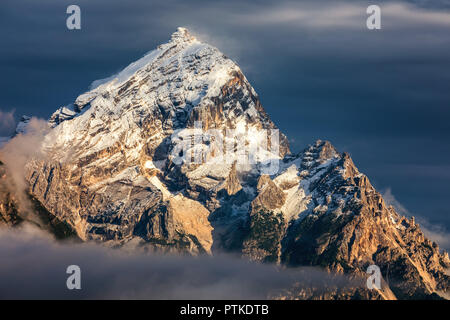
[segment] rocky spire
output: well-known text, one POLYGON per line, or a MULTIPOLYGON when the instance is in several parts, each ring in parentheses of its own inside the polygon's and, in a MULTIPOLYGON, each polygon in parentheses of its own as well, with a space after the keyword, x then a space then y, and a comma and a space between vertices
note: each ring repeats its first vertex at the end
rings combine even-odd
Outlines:
POLYGON ((189 31, 187 28, 182 27, 178 27, 176 31, 171 36, 171 41, 174 42, 191 42, 197 40, 189 31))

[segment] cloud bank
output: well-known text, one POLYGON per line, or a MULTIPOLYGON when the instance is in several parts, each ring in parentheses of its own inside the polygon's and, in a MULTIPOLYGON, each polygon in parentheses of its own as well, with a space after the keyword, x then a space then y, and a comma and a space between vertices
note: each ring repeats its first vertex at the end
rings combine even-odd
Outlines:
POLYGON ((292 270, 280 269, 272 265, 252 263, 229 256, 218 256, 214 257, 204 256, 196 257, 133 253, 109 249, 91 244, 55 243, 49 236, 30 226, 15 230, 0 229, 0 299, 18 298, 23 299, 265 299, 297 283, 318 288, 339 287, 351 283, 345 277, 332 277, 327 273, 311 268, 304 268, 292 270), (81 270, 81 290, 67 290, 66 281, 69 276, 66 272, 68 265, 78 265, 81 270))

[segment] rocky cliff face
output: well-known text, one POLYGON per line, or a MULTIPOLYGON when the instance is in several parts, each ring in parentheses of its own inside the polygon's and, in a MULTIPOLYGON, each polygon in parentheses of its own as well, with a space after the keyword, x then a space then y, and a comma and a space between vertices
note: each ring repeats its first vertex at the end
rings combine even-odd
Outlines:
POLYGON ((0 227, 7 227, 14 228, 19 226, 23 223, 29 223, 49 232, 53 236, 57 239, 65 239, 78 240, 76 234, 69 224, 59 219, 53 214, 49 212, 31 195, 26 193, 22 193, 16 186, 10 172, 6 166, 0 160, 0 227))
MULTIPOLYGON (((331 293, 327 296, 379 298, 428 298, 449 290, 449 277, 444 273, 450 263, 447 255, 439 253, 438 245, 426 239, 415 221, 398 215, 392 207, 388 207, 365 175, 359 173, 348 154, 341 154, 328 142, 318 141, 297 155, 290 154, 286 137, 279 132, 262 107, 257 95, 237 65, 215 48, 196 39, 180 27, 168 43, 162 45, 114 76, 94 83, 92 90, 79 96, 74 103, 55 112, 48 123, 52 128, 41 147, 47 157, 30 161, 26 168, 26 178, 30 185, 30 193, 49 214, 72 228, 82 240, 99 242, 113 247, 132 246, 161 251, 215 254, 220 251, 237 252, 250 259, 294 266, 319 266, 334 272, 361 276, 372 263, 380 266, 384 278, 384 288, 375 295, 357 292, 331 293), (274 163, 278 164, 275 168, 267 169, 274 163)), ((310 297, 310 293, 296 291, 294 287, 285 297, 310 297)), ((2 217, 11 210, 10 200, 2 198, 2 217)))
MULTIPOLYGON (((366 176, 358 172, 350 157, 346 154, 340 154, 327 142, 318 141, 303 152, 285 162, 283 172, 273 177, 274 184, 286 194, 286 200, 282 206, 277 203, 277 209, 271 210, 274 214, 282 213, 287 224, 285 228, 279 228, 277 250, 268 251, 273 255, 278 254, 278 261, 289 266, 310 265, 318 265, 335 272, 363 275, 370 264, 379 266, 386 282, 385 286, 390 288, 397 298, 422 298, 433 297, 435 292, 448 291, 450 278, 445 274, 450 262, 447 254, 441 254, 437 244, 425 238, 419 226, 414 222, 414 218, 408 219, 397 214, 393 208, 387 206, 381 196, 373 187, 366 176)), ((247 251, 260 251, 263 242, 259 241, 246 248, 247 251)), ((270 221, 260 214, 251 220, 270 221)), ((270 192, 277 195, 280 191, 273 187, 270 192)), ((274 215, 267 215, 273 220, 274 215)))

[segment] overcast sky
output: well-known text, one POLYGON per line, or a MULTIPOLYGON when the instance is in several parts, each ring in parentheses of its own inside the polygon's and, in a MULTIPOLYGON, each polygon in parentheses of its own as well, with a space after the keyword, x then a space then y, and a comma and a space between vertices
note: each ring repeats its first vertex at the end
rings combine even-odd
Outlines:
POLYGON ((328 139, 341 151, 349 151, 360 170, 368 175, 373 184, 381 191, 385 190, 410 212, 426 219, 430 222, 450 229, 449 187, 450 181, 450 0, 384 1, 245 1, 239 0, 215 1, 131 0, 127 1, 95 0, 70 1, 56 0, 2 0, 0 14, 0 136, 12 130, 8 123, 13 111, 16 119, 24 114, 48 118, 55 109, 71 102, 95 80, 111 75, 167 40, 179 25, 187 27, 201 39, 213 44, 238 63, 260 96, 263 105, 274 121, 289 138, 293 151, 297 152, 317 139, 328 139), (366 29, 366 9, 369 4, 379 4, 382 10, 382 29, 373 31, 366 29), (79 4, 82 14, 82 30, 70 31, 66 28, 66 9, 69 4, 79 4))

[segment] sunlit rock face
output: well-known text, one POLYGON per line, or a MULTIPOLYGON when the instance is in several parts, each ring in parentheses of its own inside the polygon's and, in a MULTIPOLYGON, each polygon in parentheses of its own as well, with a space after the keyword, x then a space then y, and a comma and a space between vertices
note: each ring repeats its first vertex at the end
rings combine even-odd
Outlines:
MULTIPOLYGON (((99 242, 108 246, 193 254, 214 254, 222 251, 238 253, 252 260, 295 266, 319 266, 333 272, 364 276, 368 265, 377 264, 385 277, 382 290, 375 295, 361 295, 367 298, 437 298, 449 290, 449 276, 444 273, 449 266, 448 256, 440 253, 438 246, 426 238, 413 220, 402 217, 387 205, 366 176, 359 172, 347 153, 341 154, 328 142, 319 140, 297 154, 291 154, 286 137, 279 132, 262 107, 257 94, 236 64, 217 49, 196 39, 185 28, 179 28, 168 41, 110 78, 94 82, 90 91, 79 96, 72 104, 58 109, 48 121, 52 128, 45 138, 42 149, 46 156, 29 162, 25 170, 31 193, 50 214, 71 227, 82 240, 99 242)), ((286 297, 309 297, 306 293, 293 290, 286 297)), ((9 200, 3 198, 2 218, 9 200)), ((356 293, 341 295, 350 298, 356 293)))

